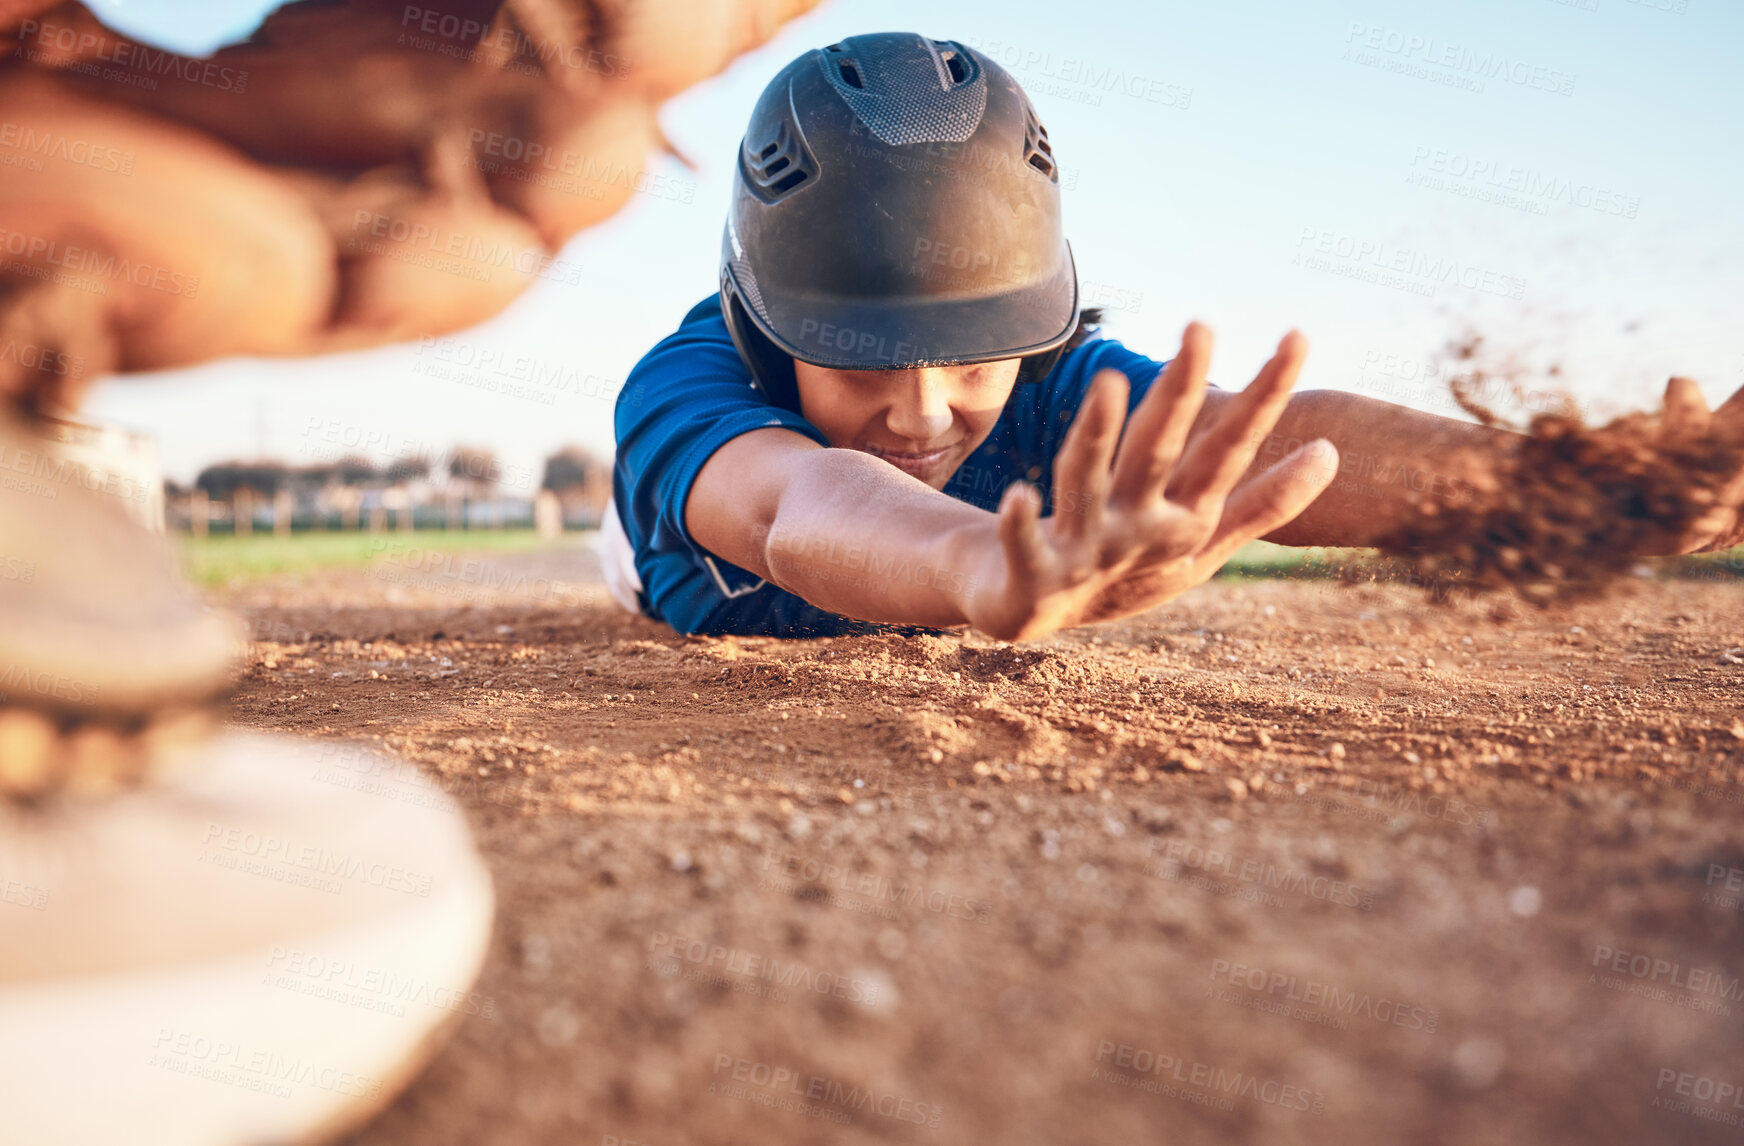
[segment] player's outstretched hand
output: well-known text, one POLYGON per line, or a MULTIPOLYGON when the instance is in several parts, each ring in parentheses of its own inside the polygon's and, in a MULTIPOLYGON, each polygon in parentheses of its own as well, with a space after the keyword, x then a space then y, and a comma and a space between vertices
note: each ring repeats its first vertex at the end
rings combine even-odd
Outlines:
POLYGON ((1055 460, 1053 512, 1043 519, 1036 489, 1020 481, 1006 491, 997 516, 998 546, 981 555, 968 619, 974 627, 996 638, 1030 640, 1060 628, 1144 611, 1208 579, 1239 547, 1295 518, 1330 483, 1337 470, 1337 452, 1324 438, 1308 443, 1237 487, 1286 405, 1306 351, 1306 339, 1290 332, 1251 384, 1189 445, 1189 433, 1201 408, 1212 339, 1209 329, 1195 322, 1186 329, 1179 354, 1167 365, 1128 420, 1128 380, 1117 370, 1104 370, 1095 377, 1055 460))

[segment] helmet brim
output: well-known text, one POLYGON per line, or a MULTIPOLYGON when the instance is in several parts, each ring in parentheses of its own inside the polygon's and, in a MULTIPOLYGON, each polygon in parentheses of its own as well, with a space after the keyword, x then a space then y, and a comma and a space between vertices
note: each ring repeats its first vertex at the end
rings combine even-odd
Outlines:
MULTIPOLYGON (((785 354, 814 366, 847 370, 896 370, 923 366, 966 364, 1026 357, 1059 348, 1076 329, 1078 316, 1078 283, 1069 243, 1057 271, 1050 278, 1009 291, 975 297, 913 296, 897 299, 814 297, 757 298, 764 305, 746 307, 746 313, 761 332, 785 354)), ((742 267, 729 268, 743 294, 756 298, 738 278, 742 267)))

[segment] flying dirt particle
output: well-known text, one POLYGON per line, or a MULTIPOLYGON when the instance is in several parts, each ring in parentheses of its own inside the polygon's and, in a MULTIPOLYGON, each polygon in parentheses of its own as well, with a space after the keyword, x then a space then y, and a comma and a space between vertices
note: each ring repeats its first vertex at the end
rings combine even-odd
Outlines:
POLYGON ((541 1043, 552 1048, 565 1047, 574 1042, 580 1031, 580 1020, 567 1005, 559 1004, 542 1012, 538 1021, 537 1035, 541 1043))
POLYGON ((541 978, 551 970, 552 964, 551 944, 543 933, 530 933, 521 940, 521 960, 523 968, 531 977, 541 978))
POLYGON ((1475 1090, 1485 1089, 1494 1083, 1507 1059, 1505 1049, 1496 1040, 1480 1037, 1464 1040, 1453 1053, 1453 1066, 1458 1079, 1465 1087, 1475 1090))
POLYGON ((850 979, 864 984, 864 991, 858 1002, 867 1009, 888 1011, 895 1009, 901 998, 893 978, 883 970, 876 967, 861 967, 855 969, 850 979))
MULTIPOLYGON (((1663 553, 1711 512, 1739 471, 1744 431, 1720 420, 1676 425, 1662 413, 1631 412, 1595 428, 1573 413, 1540 413, 1533 418, 1515 448, 1499 457, 1466 459, 1477 478, 1464 483, 1459 500, 1419 500, 1415 518, 1376 542, 1377 548, 1406 555, 1430 587, 1430 598, 1444 604, 1472 591, 1509 590, 1535 607, 1595 597, 1638 568, 1641 554, 1663 553)), ((1456 380, 1455 394, 1472 414, 1487 425, 1502 425, 1502 419, 1466 398, 1456 380)))
POLYGON ((1508 897, 1508 907, 1511 913, 1522 918, 1531 918, 1538 914, 1542 906, 1542 894, 1538 888, 1530 886, 1520 886, 1512 890, 1508 897))

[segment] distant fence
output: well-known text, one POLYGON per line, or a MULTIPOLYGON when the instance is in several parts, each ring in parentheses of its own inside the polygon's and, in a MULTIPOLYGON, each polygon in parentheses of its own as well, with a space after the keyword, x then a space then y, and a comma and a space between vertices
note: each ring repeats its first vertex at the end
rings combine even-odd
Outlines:
POLYGON ((199 537, 303 534, 335 532, 385 533, 436 530, 505 530, 538 528, 547 534, 597 528, 601 514, 598 506, 561 499, 547 490, 535 499, 472 499, 410 505, 366 505, 342 509, 302 507, 285 498, 263 498, 244 494, 230 502, 209 500, 196 491, 193 495, 172 499, 166 510, 167 529, 199 537))

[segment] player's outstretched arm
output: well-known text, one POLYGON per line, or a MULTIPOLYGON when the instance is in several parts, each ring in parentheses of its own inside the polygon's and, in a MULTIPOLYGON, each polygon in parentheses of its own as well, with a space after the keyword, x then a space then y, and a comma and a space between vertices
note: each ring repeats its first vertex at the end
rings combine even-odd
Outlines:
POLYGON ((739 435, 715 452, 697 475, 686 503, 685 522, 692 538, 706 549, 823 609, 862 620, 946 627, 967 624, 966 602, 974 587, 956 538, 961 532, 992 537, 994 515, 937 491, 870 453, 826 447, 788 429, 766 428, 739 435))
POLYGON ((966 623, 1001 639, 1031 639, 1063 627, 1146 610, 1207 579, 1241 545, 1289 520, 1317 496, 1336 467, 1336 455, 1325 442, 1309 443, 1235 488, 1283 408, 1307 347, 1300 335, 1290 334, 1251 386, 1215 415, 1199 421, 1205 431, 1188 441, 1203 400, 1211 332, 1194 323, 1174 360, 1127 420, 1127 378, 1112 369, 1097 375, 1054 462, 1055 511, 1043 520, 1035 490, 1021 482, 1009 489, 996 516, 949 497, 867 453, 825 448, 788 430, 769 428, 741 435, 714 453, 694 482, 685 510, 688 532, 704 548, 828 610, 859 619, 947 627, 966 623))
MULTIPOLYGON (((1339 449, 1339 470, 1324 493, 1300 514, 1264 537, 1284 545, 1369 546, 1408 525, 1423 503, 1436 503, 1444 510, 1456 510, 1492 481, 1498 463, 1524 440, 1522 434, 1434 415, 1359 395, 1335 391, 1311 391, 1294 395, 1259 449, 1252 475, 1302 441, 1325 437, 1339 449)), ((1735 473, 1705 518, 1655 541, 1643 553, 1672 554, 1744 544, 1744 452, 1740 452, 1735 473)), ((1744 442, 1744 388, 1711 413, 1693 381, 1673 377, 1666 388, 1659 433, 1669 439, 1717 428, 1744 442)), ((1208 410, 1230 403, 1235 396, 1213 393, 1207 399, 1208 410)))

